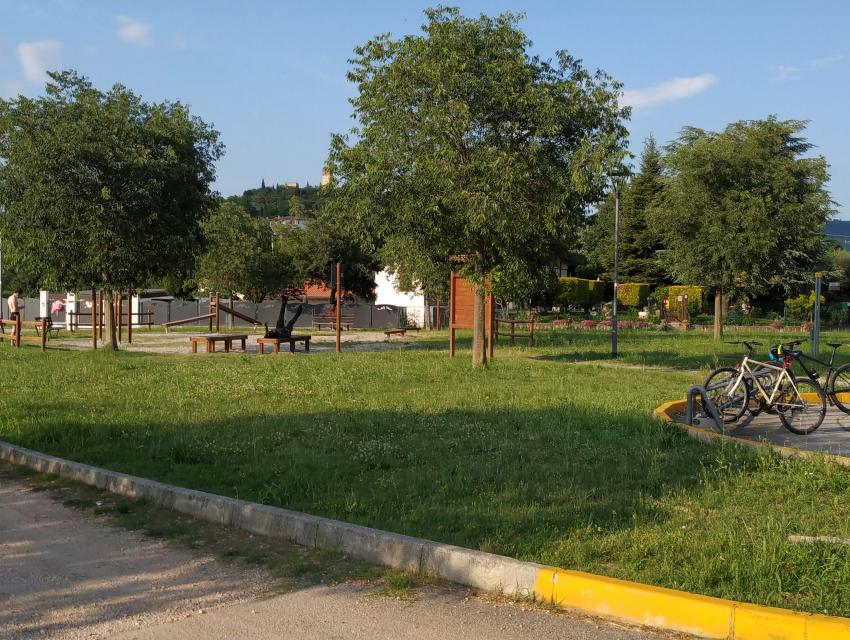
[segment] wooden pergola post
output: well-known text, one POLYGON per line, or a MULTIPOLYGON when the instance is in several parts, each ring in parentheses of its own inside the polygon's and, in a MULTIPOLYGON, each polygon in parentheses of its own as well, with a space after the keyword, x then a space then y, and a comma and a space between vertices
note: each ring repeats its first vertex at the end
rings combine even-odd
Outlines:
POLYGON ((128 343, 132 345, 132 334, 133 318, 132 303, 133 295, 131 290, 128 294, 127 306, 128 312, 127 330, 128 338, 128 343))
POLYGON ((123 335, 123 323, 122 319, 123 311, 123 307, 122 302, 123 300, 121 291, 119 290, 116 295, 115 302, 115 307, 117 307, 117 326, 118 342, 121 343, 123 335))
POLYGON ((215 329, 216 333, 220 333, 220 295, 217 291, 215 299, 216 300, 215 305, 216 309, 215 324, 215 329))
POLYGON ((98 315, 99 317, 98 308, 97 290, 93 288, 92 291, 92 311, 91 315, 92 321, 92 347, 97 350, 98 342, 98 315))
POLYGON ((335 315, 336 337, 336 352, 341 353, 341 301, 342 297, 341 284, 341 262, 336 262, 336 310, 335 315))

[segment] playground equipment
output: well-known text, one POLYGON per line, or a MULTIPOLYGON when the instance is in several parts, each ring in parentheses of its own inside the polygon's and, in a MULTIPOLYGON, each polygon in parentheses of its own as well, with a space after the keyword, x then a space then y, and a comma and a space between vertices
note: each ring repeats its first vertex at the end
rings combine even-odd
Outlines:
MULTIPOLYGON (((90 302, 85 303, 90 306, 91 311, 78 311, 78 306, 82 301, 76 299, 76 294, 68 294, 65 301, 66 315, 66 326, 71 333, 90 326, 93 332, 92 341, 93 348, 97 348, 97 339, 103 340, 103 331, 106 321, 105 294, 92 290, 90 302)), ((127 306, 125 311, 124 304, 124 293, 116 292, 113 296, 113 310, 118 340, 123 341, 124 329, 126 325, 128 343, 132 343, 133 327, 146 326, 151 332, 153 324, 153 311, 140 311, 140 298, 134 294, 126 296, 127 306)))
POLYGON ((184 319, 167 322, 162 325, 167 331, 171 327, 194 323, 205 320, 209 322, 209 331, 218 333, 220 332, 221 316, 222 312, 239 319, 251 325, 256 329, 261 323, 257 320, 239 312, 226 305, 221 303, 220 296, 217 292, 214 297, 210 297, 208 303, 208 313, 197 316, 184 319))
MULTIPOLYGON (((471 284, 464 278, 452 271, 450 282, 450 356, 455 357, 455 329, 473 329, 473 312, 475 293, 471 284)), ((495 336, 495 299, 491 292, 485 299, 485 328, 489 358, 493 359, 495 336)), ((490 282, 486 280, 485 285, 489 287, 490 282)))

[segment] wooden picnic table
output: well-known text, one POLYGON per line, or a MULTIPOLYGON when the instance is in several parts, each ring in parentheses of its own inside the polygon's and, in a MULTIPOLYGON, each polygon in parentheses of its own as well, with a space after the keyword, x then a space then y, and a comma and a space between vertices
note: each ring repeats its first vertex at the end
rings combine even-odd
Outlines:
POLYGON ((304 342, 305 346, 305 352, 310 352, 310 341, 312 336, 308 335, 292 335, 287 338, 276 338, 266 337, 258 338, 258 354, 265 354, 265 345, 270 345, 272 349, 272 353, 279 353, 281 343, 288 343, 290 352, 295 354, 295 346, 297 342, 304 342))
POLYGON ((241 342, 242 351, 246 351, 247 334, 243 335, 216 333, 211 333, 207 334, 198 334, 190 336, 192 348, 192 353, 197 353, 198 344, 202 343, 206 344, 206 353, 215 353, 215 342, 224 342, 224 349, 226 353, 230 352, 233 342, 237 340, 241 342))

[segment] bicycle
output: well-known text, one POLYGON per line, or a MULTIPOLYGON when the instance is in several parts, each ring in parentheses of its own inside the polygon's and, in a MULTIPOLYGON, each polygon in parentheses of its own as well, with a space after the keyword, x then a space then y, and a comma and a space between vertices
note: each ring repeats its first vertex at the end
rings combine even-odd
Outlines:
MULTIPOLYGON (((835 368, 834 363, 837 350, 846 343, 826 343, 832 350, 829 361, 825 362, 812 356, 802 353, 797 362, 809 378, 818 383, 819 373, 813 368, 807 367, 805 361, 810 361, 826 368, 826 379, 823 388, 830 405, 834 406, 846 414, 850 414, 850 362, 835 368)), ((800 339, 781 344, 780 348, 793 348, 804 343, 807 339, 800 339)))
POLYGON ((822 424, 827 406, 826 394, 818 383, 810 378, 796 378, 791 370, 793 363, 802 356, 802 351, 790 349, 780 354, 779 346, 773 350, 774 362, 769 363, 755 360, 750 357, 755 345, 762 344, 755 341, 740 341, 735 344, 746 344, 747 353, 736 367, 725 367, 717 369, 710 374, 705 385, 710 398, 717 408, 724 422, 729 423, 737 421, 755 400, 758 404, 756 413, 765 409, 778 414, 784 427, 793 433, 803 435, 813 432, 822 424))
MULTIPOLYGON (((724 390, 728 384, 727 378, 736 378, 740 370, 735 367, 721 367, 713 370, 709 373, 704 384, 710 398, 717 408, 725 424, 730 424, 738 421, 747 409, 753 417, 764 410, 773 413, 772 409, 764 406, 755 395, 752 382, 748 390, 749 397, 746 403, 739 398, 725 396, 724 390)), ((751 358, 755 346, 762 346, 763 343, 753 340, 745 340, 741 341, 729 341, 725 343, 737 345, 743 344, 747 350, 747 356, 751 358)), ((771 369, 757 370, 756 375, 767 377, 775 374, 771 369)), ((768 380, 767 385, 772 381, 768 380)))

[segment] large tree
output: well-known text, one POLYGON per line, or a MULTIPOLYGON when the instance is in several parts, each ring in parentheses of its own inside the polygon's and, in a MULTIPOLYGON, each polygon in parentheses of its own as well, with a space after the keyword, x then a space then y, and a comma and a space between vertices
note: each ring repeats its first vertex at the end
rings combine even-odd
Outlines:
MULTIPOLYGON (((650 137, 645 143, 638 172, 631 181, 622 185, 620 196, 619 274, 622 281, 658 283, 665 279, 666 275, 658 251, 663 249, 663 240, 660 233, 649 222, 654 208, 660 200, 664 186, 664 177, 662 173, 662 157, 654 138, 650 137)), ((601 204, 582 237, 583 246, 590 263, 603 277, 611 278, 613 271, 614 195, 613 190, 601 204)))
POLYGON ((813 146, 801 134, 806 125, 801 121, 782 121, 772 116, 765 120, 734 122, 718 133, 687 127, 677 140, 668 146, 665 161, 671 176, 653 223, 665 236, 665 261, 674 277, 680 281, 704 285, 715 292, 714 337, 719 340, 722 335, 722 303, 724 295, 740 293, 750 296, 760 294, 773 285, 791 292, 804 279, 812 279, 814 270, 823 258, 825 224, 832 212, 832 202, 825 186, 828 166, 824 157, 807 155, 813 146))
MULTIPOLYGON (((509 13, 493 17, 466 18, 455 8, 427 9, 422 34, 393 39, 388 35, 379 36, 356 48, 349 77, 359 91, 351 101, 358 124, 351 137, 334 136, 328 164, 338 193, 328 207, 353 222, 379 247, 397 237, 413 246, 414 263, 426 258, 445 266, 453 256, 464 256, 457 266, 474 284, 477 293, 474 316, 473 364, 484 364, 484 294, 487 281, 497 288, 521 281, 536 282, 540 270, 552 269, 561 240, 577 226, 587 205, 600 199, 605 189, 604 173, 623 159, 626 131, 622 123, 629 111, 617 105, 620 85, 601 72, 591 73, 565 51, 558 52, 553 62, 529 55, 530 39, 517 27, 518 17, 509 13)), ((396 265, 416 277, 416 264, 396 265)))
MULTIPOLYGON (((134 289, 154 280, 188 270, 198 250, 200 235, 199 221, 215 203, 209 187, 214 179, 214 162, 223 154, 217 132, 189 112, 186 106, 178 102, 148 103, 120 84, 105 93, 95 89, 88 80, 71 71, 51 74, 43 97, 0 100, 0 227, 8 257, 24 271, 39 274, 42 286, 68 289, 101 288, 111 302, 113 292, 134 289)), ((107 304, 111 347, 117 348, 112 305, 107 304)))

